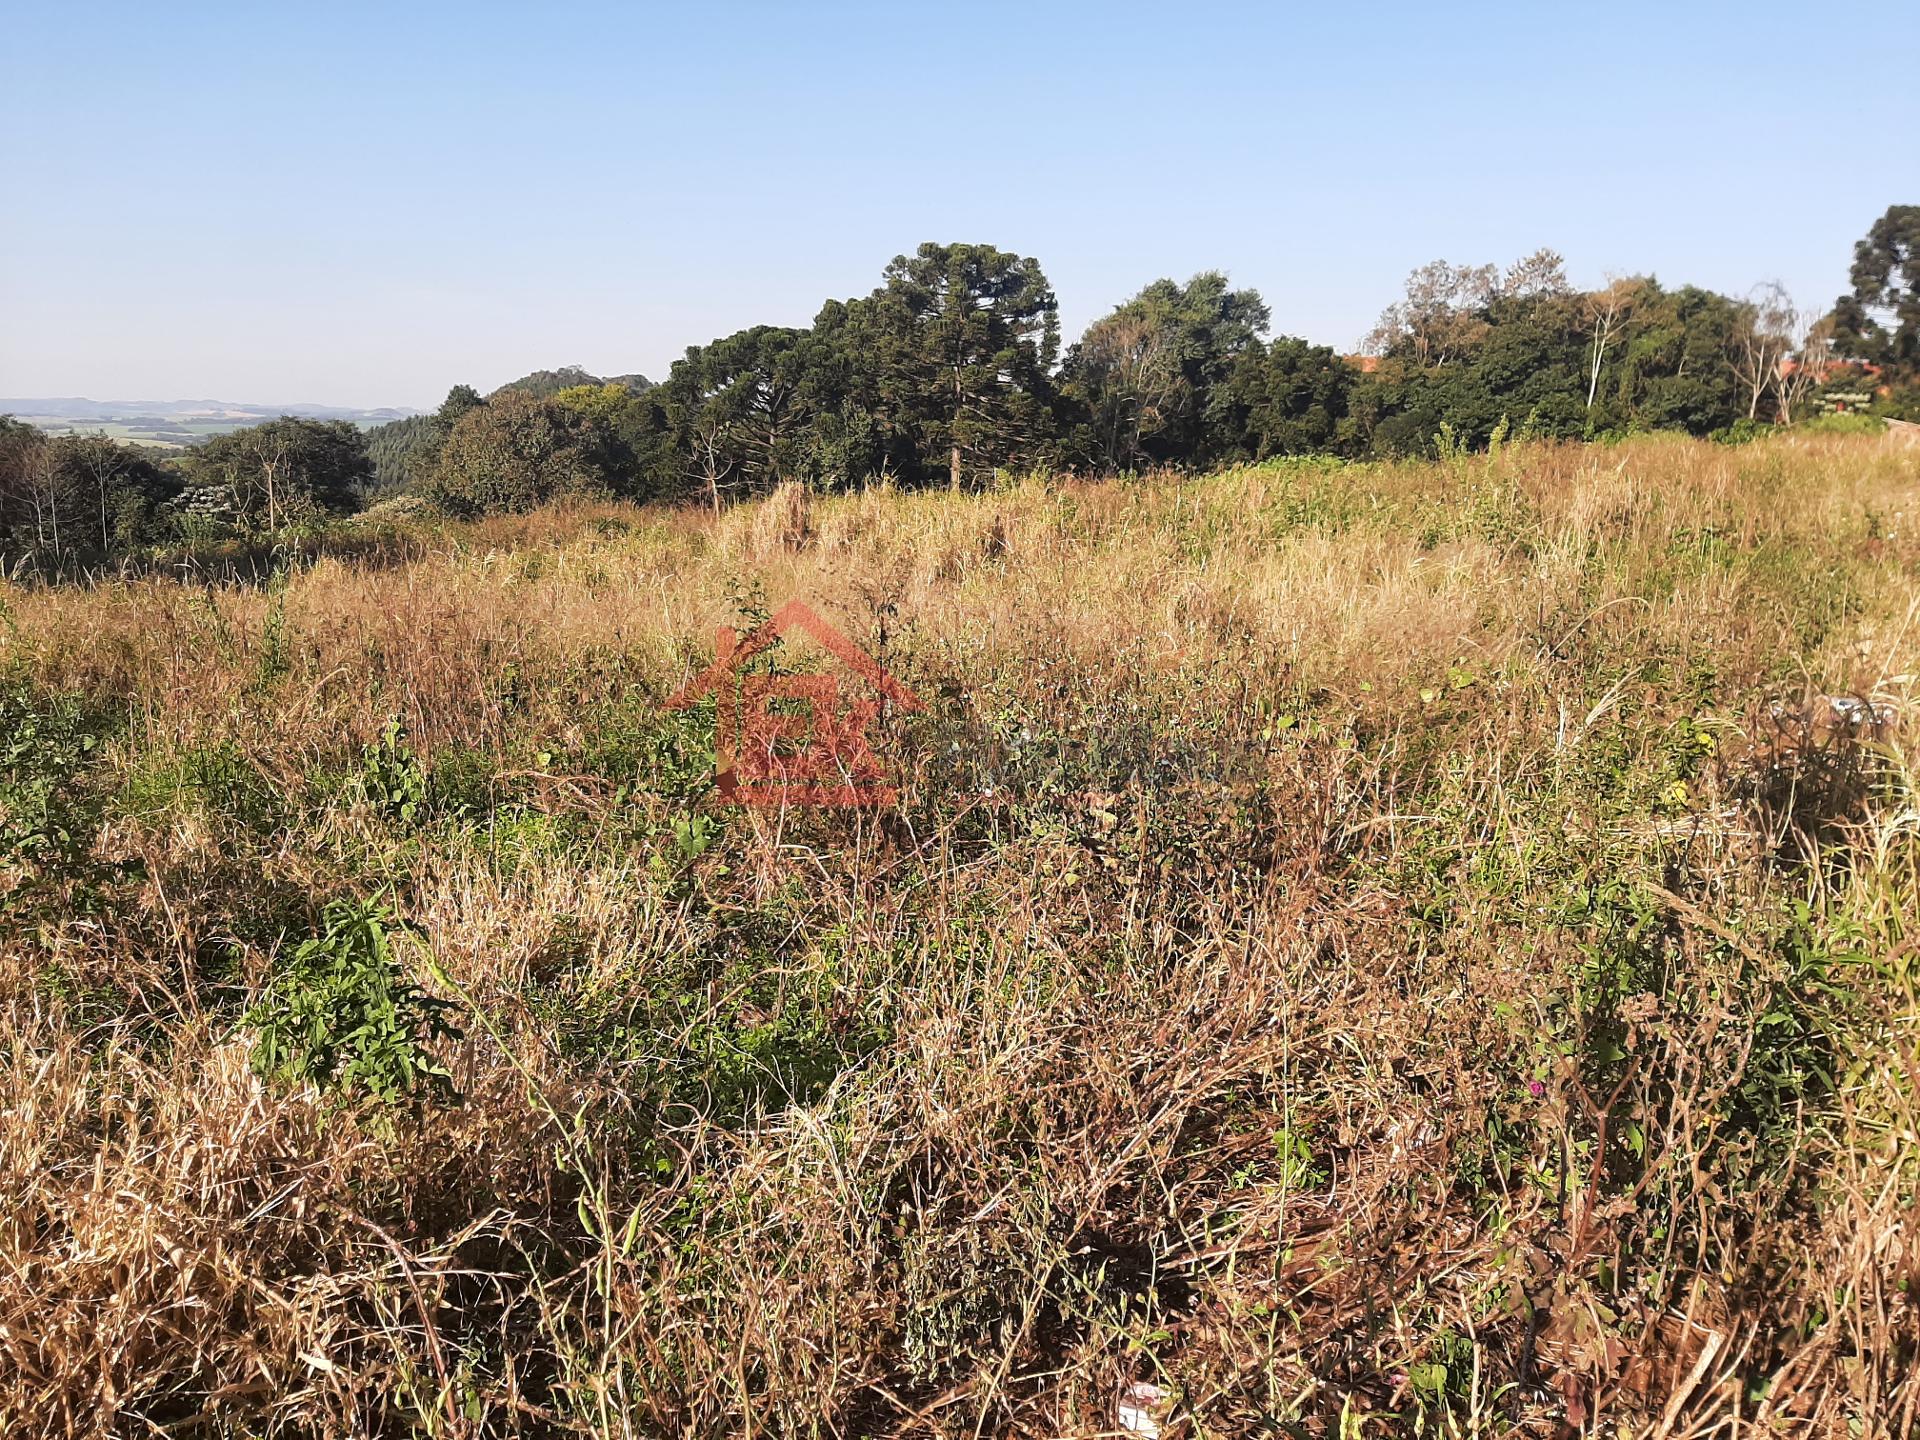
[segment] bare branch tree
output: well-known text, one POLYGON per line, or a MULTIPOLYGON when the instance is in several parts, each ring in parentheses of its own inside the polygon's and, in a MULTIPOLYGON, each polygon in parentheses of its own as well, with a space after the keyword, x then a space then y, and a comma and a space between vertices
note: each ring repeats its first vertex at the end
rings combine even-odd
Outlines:
POLYGON ((1362 344, 1367 353, 1385 355, 1404 346, 1420 366, 1441 365, 1459 358, 1485 335, 1489 328, 1482 313, 1499 291, 1500 275, 1496 266, 1458 266, 1437 260, 1415 270, 1407 277, 1404 298, 1387 307, 1362 344))
POLYGON ((1797 322, 1797 310, 1781 282, 1772 281, 1756 286, 1739 306, 1735 328, 1730 340, 1729 360, 1735 375, 1749 396, 1748 419, 1757 419, 1760 400, 1775 383, 1781 365, 1792 348, 1792 338, 1797 322))
POLYGON ((1589 376, 1586 406, 1590 411, 1594 404, 1608 349, 1631 318, 1632 309, 1643 287, 1638 279, 1622 278, 1609 274, 1605 288, 1585 296, 1584 309, 1590 332, 1588 351, 1589 376))
POLYGON ((100 551, 105 553, 113 543, 111 508, 111 497, 132 465, 132 458, 124 448, 102 435, 73 442, 70 451, 74 463, 87 479, 91 506, 97 519, 97 538, 100 551))
POLYGON ((1792 356, 1783 358, 1775 367, 1772 383, 1777 418, 1781 424, 1790 426, 1795 423, 1795 415, 1813 391, 1824 383, 1833 357, 1835 322, 1830 313, 1807 322, 1802 318, 1794 327, 1795 339, 1792 356))
POLYGON ((723 418, 709 413, 698 422, 692 432, 692 468, 694 476, 708 491, 713 512, 717 516, 721 511, 721 487, 735 466, 734 460, 728 453, 729 426, 723 418))
POLYGON ((57 562, 62 557, 71 538, 63 529, 62 520, 69 500, 66 469, 54 444, 46 442, 29 453, 24 470, 25 496, 32 515, 36 551, 51 557, 57 562))
POLYGON ((1091 327, 1081 347, 1081 358, 1088 371, 1097 377, 1103 404, 1096 419, 1107 464, 1127 468, 1140 458, 1142 437, 1159 429, 1188 388, 1173 347, 1174 328, 1145 313, 1122 311, 1091 327))
POLYGON ((1543 248, 1514 263, 1501 280, 1499 290, 1502 296, 1511 299, 1524 299, 1538 297, 1565 297, 1573 292, 1565 274, 1564 257, 1550 248, 1543 248))

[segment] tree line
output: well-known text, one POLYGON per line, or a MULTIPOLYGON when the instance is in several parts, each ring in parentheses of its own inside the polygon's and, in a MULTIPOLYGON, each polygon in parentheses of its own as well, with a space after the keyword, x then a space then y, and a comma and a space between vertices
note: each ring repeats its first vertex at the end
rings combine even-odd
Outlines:
POLYGON ((1776 284, 1738 298, 1634 275, 1581 291, 1546 249, 1503 267, 1433 263, 1415 271, 1355 356, 1272 331, 1268 304, 1217 272, 1151 282, 1062 350, 1057 297, 1037 260, 983 245, 927 243, 889 263, 871 294, 824 303, 810 327, 756 326, 687 350, 658 385, 636 375, 602 379, 575 369, 538 372, 484 396, 460 384, 437 411, 361 433, 347 423, 284 418, 211 439, 171 460, 95 437, 49 437, 0 419, 0 541, 11 555, 105 554, 198 532, 276 530, 395 494, 415 494, 458 516, 525 509, 565 495, 696 501, 714 508, 789 481, 826 491, 878 484, 965 489, 1009 469, 1044 468, 1106 474, 1319 453, 1353 457, 1415 455, 1436 444, 1482 446, 1498 431, 1542 438, 1595 438, 1658 428, 1732 437, 1841 408, 1920 416, 1920 206, 1894 205, 1856 246, 1849 290, 1829 309, 1804 311, 1776 284))

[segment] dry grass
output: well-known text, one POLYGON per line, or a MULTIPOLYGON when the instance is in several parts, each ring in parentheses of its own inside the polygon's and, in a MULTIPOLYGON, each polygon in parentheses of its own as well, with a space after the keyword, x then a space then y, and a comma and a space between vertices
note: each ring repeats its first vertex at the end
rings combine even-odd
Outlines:
POLYGON ((1910 702, 1920 663, 1920 467, 1912 450, 1837 437, 1730 449, 1674 440, 1517 450, 1448 467, 1292 465, 1120 486, 1027 480, 991 496, 781 494, 719 516, 606 507, 414 531, 254 587, 153 579, 1 593, 0 755, 0 1432, 9 1435, 1092 1435, 1114 1432, 1124 1385, 1158 1385, 1164 1435, 1920 1434, 1920 960, 1910 702), (793 596, 833 618, 929 702, 887 726, 903 803, 887 813, 732 811, 699 796, 704 722, 660 710, 726 625, 793 596), (337 898, 380 895, 397 916, 395 964, 457 1010, 463 1037, 432 1044, 459 1095, 387 1102, 257 1076, 255 1005, 337 898), (1857 695, 1895 718, 1838 725, 1823 697, 1857 695))

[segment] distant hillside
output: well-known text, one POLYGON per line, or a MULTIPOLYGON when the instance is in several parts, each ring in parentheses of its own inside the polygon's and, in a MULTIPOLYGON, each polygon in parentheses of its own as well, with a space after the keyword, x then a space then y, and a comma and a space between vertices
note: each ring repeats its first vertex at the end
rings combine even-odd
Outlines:
POLYGON ((618 384, 637 393, 653 388, 653 383, 641 374, 602 377, 593 375, 578 366, 567 366, 554 370, 541 370, 502 385, 494 393, 507 390, 515 390, 545 397, 574 386, 618 384))

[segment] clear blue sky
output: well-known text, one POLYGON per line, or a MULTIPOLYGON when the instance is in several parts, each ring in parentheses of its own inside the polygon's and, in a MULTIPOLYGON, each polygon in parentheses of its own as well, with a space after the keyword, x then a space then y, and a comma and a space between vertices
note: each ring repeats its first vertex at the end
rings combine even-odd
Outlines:
POLYGON ((661 374, 684 347, 756 322, 807 324, 824 298, 866 293, 890 257, 926 239, 983 241, 1039 257, 1060 295, 1067 336, 1153 278, 1218 267, 1266 295, 1278 330, 1350 348, 1417 263, 1506 261, 1545 244, 1560 249, 1577 284, 1629 270, 1736 291, 1777 276, 1805 303, 1827 303, 1843 286, 1852 243, 1891 202, 1920 202, 1920 86, 1913 74, 1913 0, 1834 11, 1797 4, 1225 4, 786 4, 94 3, 0 0, 0 395, 431 405, 459 380, 486 388, 538 367, 661 374))

